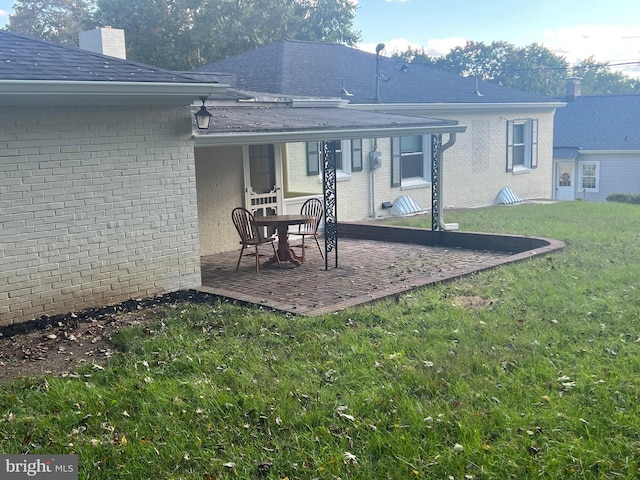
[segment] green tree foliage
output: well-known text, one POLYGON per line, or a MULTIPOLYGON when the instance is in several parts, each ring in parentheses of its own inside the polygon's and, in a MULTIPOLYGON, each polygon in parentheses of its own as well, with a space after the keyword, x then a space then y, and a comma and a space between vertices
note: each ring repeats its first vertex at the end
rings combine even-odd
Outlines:
POLYGON ((556 96, 564 94, 569 64, 564 58, 557 55, 541 45, 535 43, 522 48, 515 48, 513 56, 509 60, 504 70, 504 75, 501 80, 503 84, 508 86, 539 95, 550 96, 556 96))
POLYGON ((480 79, 490 81, 532 93, 545 96, 562 96, 565 92, 566 79, 573 76, 582 78, 582 93, 587 95, 632 93, 640 91, 640 82, 617 72, 613 72, 607 63, 598 63, 592 58, 583 61, 572 67, 568 63, 565 58, 555 54, 548 49, 536 43, 520 48, 506 42, 498 41, 488 45, 482 42, 467 42, 466 46, 453 48, 447 55, 440 57, 431 57, 422 50, 410 49, 397 55, 405 61, 426 64, 464 76, 476 76, 480 79))
POLYGON ((10 16, 6 29, 17 33, 21 33, 53 42, 74 46, 78 46, 78 33, 92 26, 91 17, 96 3, 91 0, 15 0, 13 7, 14 14, 10 16))
POLYGON ((613 72, 607 63, 597 62, 592 56, 576 64, 572 69, 572 75, 582 79, 581 91, 583 95, 610 94, 628 94, 639 93, 640 84, 640 80, 635 80, 618 72, 613 72))
POLYGON ((96 20, 101 24, 124 29, 128 48, 128 58, 157 66, 179 70, 187 70, 284 39, 293 39, 341 43, 353 46, 359 39, 359 34, 351 30, 357 7, 349 0, 115 0, 97 0, 96 20))

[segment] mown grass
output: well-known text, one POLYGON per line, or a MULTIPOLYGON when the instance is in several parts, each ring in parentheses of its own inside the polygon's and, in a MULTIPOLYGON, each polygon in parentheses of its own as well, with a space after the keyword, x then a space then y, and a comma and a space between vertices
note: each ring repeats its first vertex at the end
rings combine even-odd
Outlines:
MULTIPOLYGON (((550 478, 635 479, 640 475, 640 212, 634 205, 575 202, 549 205, 525 205, 446 213, 446 222, 458 222, 464 230, 515 233, 556 238, 567 242, 565 251, 405 294, 400 298, 313 319, 290 317, 225 303, 168 309, 152 329, 129 329, 117 337, 120 352, 105 369, 87 368, 76 378, 38 378, 16 381, 0 392, 0 451, 7 453, 77 453, 83 479, 221 479, 228 478, 311 479, 392 479, 415 478, 460 479, 550 478)), ((416 217, 402 220, 414 224, 431 220, 416 217)))

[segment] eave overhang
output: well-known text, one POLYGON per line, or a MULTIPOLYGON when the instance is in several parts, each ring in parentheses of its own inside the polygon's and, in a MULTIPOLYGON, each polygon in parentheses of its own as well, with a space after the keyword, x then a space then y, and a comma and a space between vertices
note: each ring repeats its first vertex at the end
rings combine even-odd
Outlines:
POLYGON ((156 105, 190 105, 197 97, 224 94, 230 85, 213 83, 127 82, 19 80, 0 80, 0 105, 156 105))
POLYGON ((346 108, 332 107, 302 108, 254 106, 256 107, 212 108, 208 109, 212 115, 212 124, 206 132, 194 130, 193 140, 196 146, 236 145, 266 143, 278 143, 365 138, 453 133, 463 133, 467 127, 454 120, 448 120, 420 117, 413 117, 375 112, 360 112, 346 108))
POLYGON ((467 127, 462 125, 443 127, 392 127, 336 129, 315 130, 256 132, 227 132, 203 134, 196 133, 193 137, 195 146, 216 146, 273 143, 282 143, 330 140, 343 140, 357 138, 378 138, 400 136, 457 133, 464 133, 467 127))

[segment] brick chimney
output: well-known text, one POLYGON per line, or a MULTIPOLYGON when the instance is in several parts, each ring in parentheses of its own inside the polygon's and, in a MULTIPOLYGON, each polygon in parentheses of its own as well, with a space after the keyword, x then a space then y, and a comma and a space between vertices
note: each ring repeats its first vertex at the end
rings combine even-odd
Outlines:
POLYGON ((124 30, 113 28, 109 26, 97 27, 96 29, 82 32, 79 33, 79 44, 80 48, 86 50, 122 59, 126 59, 126 51, 124 30))
POLYGON ((567 79, 566 86, 566 101, 575 101, 577 97, 581 96, 581 78, 576 77, 572 77, 567 79))

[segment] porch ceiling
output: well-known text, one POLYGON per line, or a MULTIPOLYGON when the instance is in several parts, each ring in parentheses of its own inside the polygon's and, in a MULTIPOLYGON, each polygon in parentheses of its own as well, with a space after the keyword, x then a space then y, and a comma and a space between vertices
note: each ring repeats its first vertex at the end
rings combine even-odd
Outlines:
POLYGON ((223 107, 210 107, 209 111, 212 115, 212 121, 208 130, 197 132, 194 136, 195 145, 218 145, 241 144, 256 142, 292 142, 334 139, 335 140, 353 138, 372 138, 390 136, 415 135, 465 132, 466 127, 453 120, 407 116, 374 112, 366 112, 340 107, 317 107, 266 106, 262 105, 223 107))

